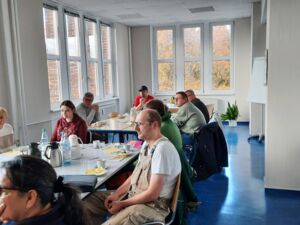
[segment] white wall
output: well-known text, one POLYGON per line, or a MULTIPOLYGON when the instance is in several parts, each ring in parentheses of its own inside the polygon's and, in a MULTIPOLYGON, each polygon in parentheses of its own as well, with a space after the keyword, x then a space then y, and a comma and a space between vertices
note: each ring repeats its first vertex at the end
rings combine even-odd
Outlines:
POLYGON ((133 78, 133 84, 134 96, 138 95, 138 91, 141 85, 146 85, 151 93, 152 85, 151 62, 151 49, 150 45, 151 41, 150 36, 150 26, 144 26, 142 27, 132 27, 131 30, 132 56, 133 78))
MULTIPOLYGON (((236 98, 241 114, 239 121, 249 121, 249 106, 247 99, 248 90, 250 74, 250 63, 251 59, 250 50, 250 17, 245 19, 239 19, 235 20, 235 34, 234 38, 235 46, 234 50, 235 60, 234 66, 235 78, 235 87, 236 93, 233 95, 212 95, 198 96, 207 104, 213 103, 217 111, 221 113, 225 111, 227 106, 227 101, 233 102, 236 98)), ((151 41, 150 32, 150 27, 133 27, 132 30, 132 52, 133 66, 134 88, 135 94, 138 94, 139 85, 146 84, 151 91, 151 52, 150 45, 151 41)), ((156 96, 162 99, 169 99, 170 96, 156 96)))
POLYGON ((299 20, 300 22, 300 1, 296 0, 288 0, 283 4, 281 0, 270 0, 268 4, 267 29, 268 36, 267 45, 269 52, 268 96, 266 116, 266 138, 265 163, 265 186, 268 188, 274 188, 296 190, 300 190, 300 166, 299 162, 300 156, 300 140, 299 136, 300 132, 300 118, 299 113, 300 109, 299 100, 299 90, 300 78, 299 74, 300 68, 299 57, 300 47, 299 43, 300 37, 299 20))
POLYGON ((126 26, 121 24, 115 24, 116 32, 117 65, 117 74, 120 100, 119 101, 119 109, 120 113, 129 112, 130 106, 132 103, 131 89, 130 66, 131 60, 130 62, 129 43, 129 29, 131 29, 126 26))

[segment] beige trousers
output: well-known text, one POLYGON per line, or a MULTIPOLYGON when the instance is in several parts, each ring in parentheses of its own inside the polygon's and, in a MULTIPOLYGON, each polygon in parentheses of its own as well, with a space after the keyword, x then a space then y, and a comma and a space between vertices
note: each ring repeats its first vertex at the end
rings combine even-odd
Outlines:
POLYGON ((143 204, 139 204, 127 207, 122 210, 116 214, 111 216, 105 223, 105 216, 108 212, 104 205, 105 198, 111 193, 107 191, 108 192, 95 192, 84 200, 83 203, 87 210, 90 222, 91 225, 98 225, 102 224, 105 225, 140 225, 147 222, 158 221, 164 221, 166 216, 166 212, 157 210, 153 208, 143 204))

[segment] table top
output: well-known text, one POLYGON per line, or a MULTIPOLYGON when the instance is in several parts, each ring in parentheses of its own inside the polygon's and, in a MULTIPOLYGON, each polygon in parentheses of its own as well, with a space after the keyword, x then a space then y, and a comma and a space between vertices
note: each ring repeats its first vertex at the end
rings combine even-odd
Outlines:
POLYGON ((104 131, 111 132, 109 131, 122 132, 135 132, 134 125, 134 123, 130 122, 128 114, 124 114, 124 116, 120 117, 116 117, 100 121, 97 122, 91 125, 88 129, 91 131, 104 131))

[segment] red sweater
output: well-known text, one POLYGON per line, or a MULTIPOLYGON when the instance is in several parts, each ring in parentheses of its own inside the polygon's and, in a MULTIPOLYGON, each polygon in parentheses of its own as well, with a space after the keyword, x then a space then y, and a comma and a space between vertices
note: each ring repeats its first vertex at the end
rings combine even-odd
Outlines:
POLYGON ((72 134, 74 134, 81 138, 84 143, 86 143, 87 135, 87 126, 85 121, 80 117, 76 114, 75 113, 73 119, 71 122, 67 122, 64 118, 61 117, 57 122, 51 137, 51 141, 60 141, 61 137, 61 133, 62 131, 66 133, 67 135, 68 136, 72 134))
MULTIPOLYGON (((140 103, 140 99, 141 101, 142 96, 138 95, 135 99, 134 106, 137 107, 140 103)), ((145 100, 145 103, 149 102, 150 100, 154 99, 154 97, 150 95, 149 94, 145 100)))

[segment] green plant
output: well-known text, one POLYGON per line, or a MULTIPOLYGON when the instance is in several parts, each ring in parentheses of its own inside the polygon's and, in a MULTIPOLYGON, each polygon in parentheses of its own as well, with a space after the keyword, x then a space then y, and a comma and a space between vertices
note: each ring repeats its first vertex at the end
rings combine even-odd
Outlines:
POLYGON ((237 120, 238 116, 239 116, 239 112, 238 107, 236 103, 236 101, 234 104, 230 104, 228 101, 228 105, 226 113, 225 113, 221 115, 221 119, 224 121, 225 120, 237 120))

